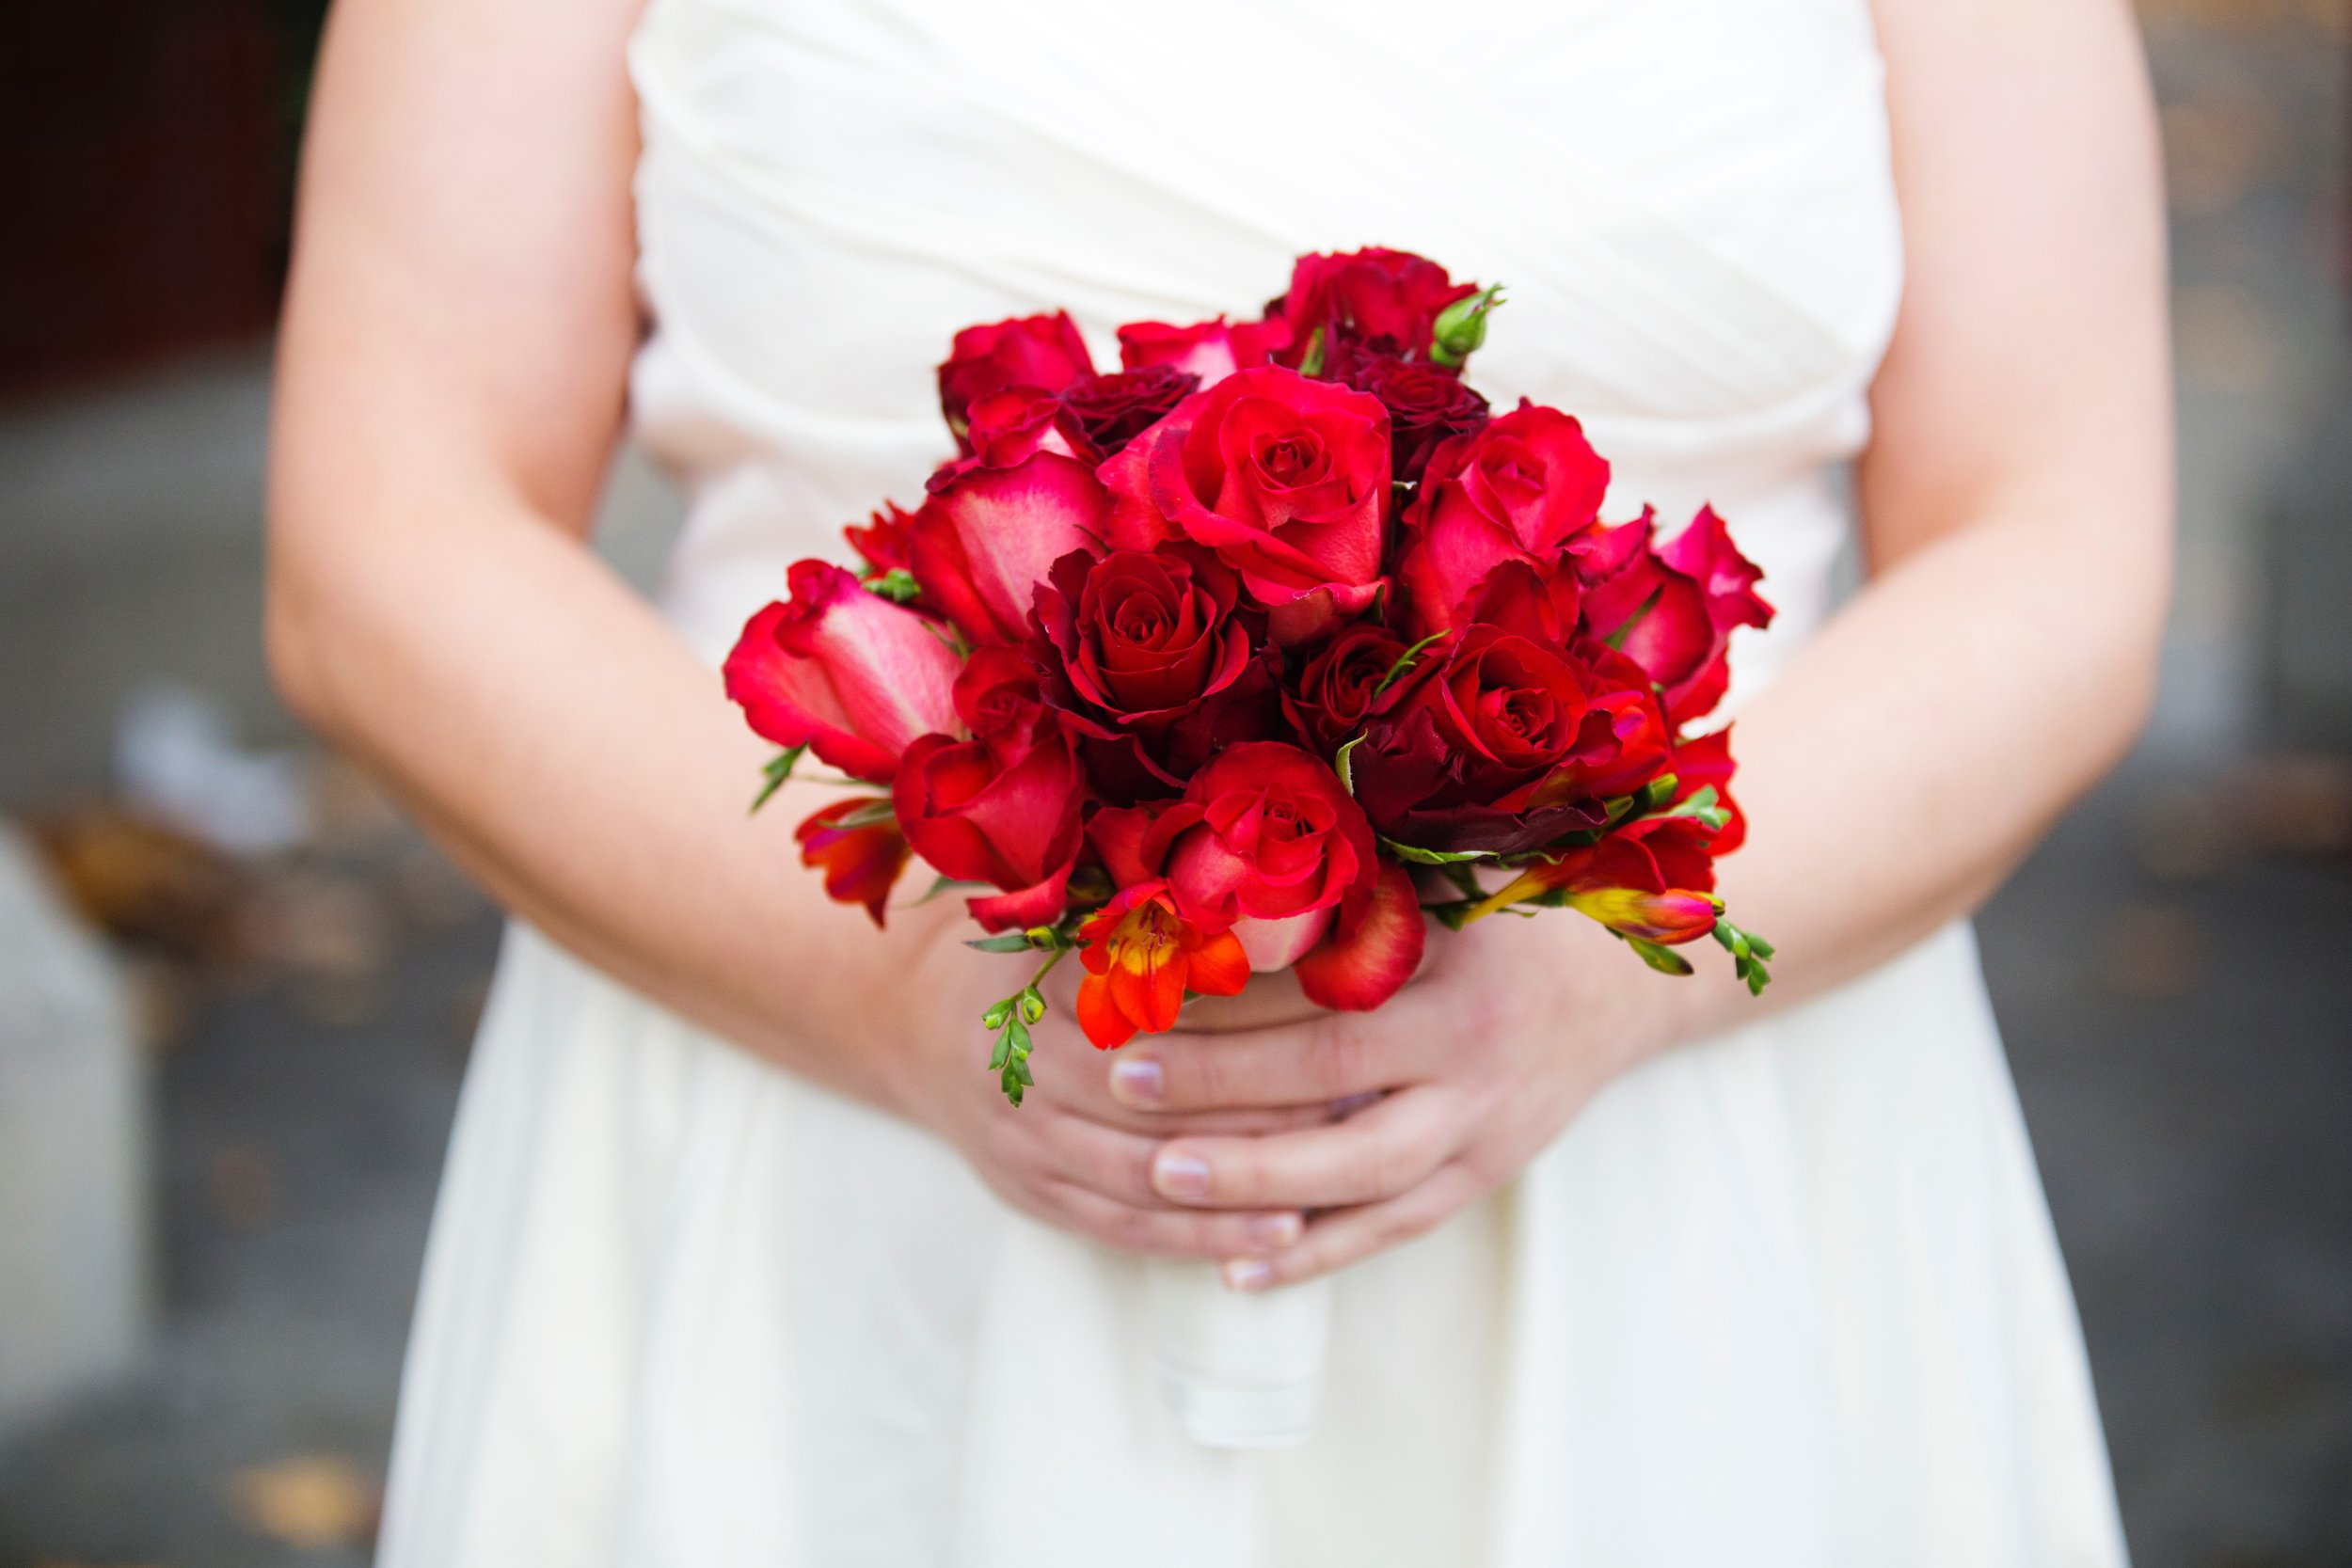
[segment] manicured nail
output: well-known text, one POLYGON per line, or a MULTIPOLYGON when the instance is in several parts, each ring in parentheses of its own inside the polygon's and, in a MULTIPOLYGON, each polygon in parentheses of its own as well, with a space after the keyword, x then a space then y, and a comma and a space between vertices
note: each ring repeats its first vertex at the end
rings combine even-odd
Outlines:
POLYGON ((1294 1212, 1257 1216, 1248 1224, 1247 1232, 1253 1245, 1267 1251, 1285 1249, 1299 1241, 1303 1228, 1301 1217, 1294 1212))
POLYGON ((1332 1101, 1329 1111, 1335 1119, 1344 1119, 1359 1111, 1377 1102, 1385 1097, 1384 1091, 1375 1090, 1353 1095, 1332 1101))
POLYGON ((1164 1148, 1154 1160, 1152 1175, 1154 1187, 1164 1196, 1184 1201, 1198 1200, 1208 1196, 1211 1171, 1205 1162, 1197 1156, 1164 1148))
POLYGON ((1222 1266, 1223 1281, 1229 1289, 1238 1291, 1253 1291, 1264 1289, 1273 1282, 1273 1272, 1271 1265, 1262 1260, 1246 1259, 1228 1259, 1222 1266))
POLYGON ((1109 1084, 1113 1098, 1129 1106, 1147 1109, 1157 1107, 1161 1101, 1165 1073, 1159 1061, 1145 1057, 1128 1058, 1121 1056, 1111 1064, 1109 1084))

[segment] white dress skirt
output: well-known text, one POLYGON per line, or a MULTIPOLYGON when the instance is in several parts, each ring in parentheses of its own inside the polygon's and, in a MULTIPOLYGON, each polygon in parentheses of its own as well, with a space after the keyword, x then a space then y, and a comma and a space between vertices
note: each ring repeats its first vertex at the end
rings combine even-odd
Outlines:
MULTIPOLYGON (((1835 995, 1647 1064, 1613 1085, 1509 1187, 1432 1235, 1341 1275, 1320 1405, 1307 1442, 1262 1453, 1204 1448, 1169 1418, 1146 1342, 1143 1263, 1014 1215, 926 1133, 824 1092, 675 1019, 519 926, 511 932, 453 1136, 411 1343, 379 1561, 388 1568, 1059 1568, 1283 1566, 2109 1568, 2125 1558, 2078 1324, 1967 928, 1958 925, 1835 995)), ((1850 524, 1839 472, 1867 437, 1865 396, 1897 309, 1902 268, 1881 68, 1865 0, 652 0, 630 52, 645 141, 636 185, 643 293, 656 325, 634 372, 635 432, 693 496, 664 603, 680 634, 713 662, 786 571, 888 496, 910 500, 945 450, 929 375, 958 325, 1067 306, 1108 365, 1117 322, 1254 314, 1299 251, 1396 245, 1510 291, 1471 377, 1502 407, 1524 394, 1576 413, 1616 468, 1609 515, 1715 503, 1765 571, 1778 624, 1736 644, 1735 705, 1825 619, 1850 524)))

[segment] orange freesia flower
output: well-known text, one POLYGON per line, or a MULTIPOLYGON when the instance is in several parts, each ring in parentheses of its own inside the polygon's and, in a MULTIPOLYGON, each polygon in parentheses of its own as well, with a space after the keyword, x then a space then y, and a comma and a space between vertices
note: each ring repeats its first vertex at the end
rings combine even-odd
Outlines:
POLYGON ((1613 838, 1597 846, 1568 851, 1556 862, 1531 863, 1509 884, 1473 908, 1464 918, 1464 925, 1520 901, 1559 894, 1566 906, 1624 935, 1666 946, 1688 942, 1709 934, 1724 906, 1708 892, 1665 887, 1655 859, 1639 842, 1613 838))
POLYGON ((1099 1049, 1118 1048, 1138 1032, 1159 1033, 1173 1028, 1186 991, 1228 996, 1241 992, 1249 975, 1249 962, 1238 939, 1229 930, 1207 936, 1180 914, 1165 881, 1152 880, 1129 886, 1087 920, 1079 929, 1080 956, 1089 974, 1077 991, 1077 1018, 1089 1038, 1099 1049))
POLYGON ((895 817, 845 827, 842 819, 890 802, 852 797, 825 806, 804 820, 795 832, 803 865, 823 870, 826 894, 838 902, 864 905, 877 927, 884 927, 888 895, 911 857, 911 848, 895 817))

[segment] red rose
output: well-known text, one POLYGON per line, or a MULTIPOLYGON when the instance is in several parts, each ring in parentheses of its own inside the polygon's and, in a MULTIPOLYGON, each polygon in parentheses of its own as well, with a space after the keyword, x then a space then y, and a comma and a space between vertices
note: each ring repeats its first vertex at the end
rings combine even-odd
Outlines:
POLYGON ((1100 810, 1089 826, 1089 834, 1112 877, 1122 885, 1164 877, 1185 918, 1205 930, 1234 928, 1258 970, 1286 968, 1324 938, 1342 901, 1353 892, 1369 889, 1378 873, 1375 846, 1365 816, 1327 765, 1295 747, 1277 742, 1252 742, 1228 748, 1194 776, 1183 800, 1166 805, 1100 810))
POLYGON ((1275 639, 1286 645, 1308 640, 1369 605, 1380 584, 1383 523, 1390 489, 1388 413, 1376 398, 1272 367, 1241 372, 1193 396, 1103 467, 1101 476, 1118 499, 1109 528, 1115 544, 1143 549, 1170 537, 1185 537, 1216 552, 1271 614, 1275 639))
POLYGON ((1175 792, 1219 745, 1262 735, 1273 677, 1264 656, 1262 614, 1240 610, 1238 578, 1200 546, 1174 543, 1150 552, 1116 551, 1099 560, 1075 552, 1056 564, 1051 580, 1038 594, 1039 662, 1057 674, 1048 699, 1069 712, 1100 790, 1120 800, 1175 792))
POLYGON ((1298 258, 1287 294, 1268 308, 1268 317, 1288 326, 1291 341, 1277 356, 1279 363, 1296 368, 1314 345, 1320 328, 1325 375, 1343 374, 1358 353, 1427 357, 1438 315, 1449 305, 1478 292, 1475 283, 1454 283, 1442 266, 1412 253, 1370 246, 1351 253, 1309 255, 1298 258))
POLYGON ((927 482, 927 490, 937 495, 975 469, 1017 467, 1040 452, 1068 458, 1089 467, 1099 465, 1103 455, 1087 440, 1083 427, 1058 397, 1025 386, 986 394, 971 404, 963 444, 966 455, 938 467, 927 482))
POLYGON ((1662 547, 1654 541, 1654 516, 1648 510, 1635 522, 1597 531, 1578 544, 1575 562, 1585 585, 1584 621, 1591 633, 1620 647, 1664 692, 1667 716, 1677 727, 1713 709, 1727 685, 1729 638, 1734 626, 1768 626, 1774 610, 1753 591, 1762 572, 1733 545, 1722 518, 1708 507, 1662 547))
POLYGON ((1011 388, 1025 387, 1055 394, 1094 370, 1089 351, 1066 311, 967 327, 956 335, 949 358, 938 368, 938 383, 943 413, 961 445, 966 434, 970 406, 981 397, 1011 388))
POLYGON ((911 541, 906 531, 911 516, 894 503, 888 502, 872 514, 866 526, 846 525, 843 531, 845 539, 872 573, 882 573, 911 565, 911 541))
POLYGON ((928 604, 945 613, 975 646, 1025 640, 1035 593, 1056 560, 1074 550, 1099 550, 1109 513, 1109 498, 1089 466, 1041 450, 1010 468, 970 467, 955 475, 910 519, 911 568, 928 604))
POLYGON ((1508 563, 1492 574, 1470 606, 1467 623, 1449 640, 1441 661, 1393 711, 1371 724, 1350 761, 1359 798, 1380 831, 1398 842, 1443 851, 1515 853, 1544 847, 1566 833, 1600 826, 1607 818, 1600 798, 1637 787, 1664 766, 1665 730, 1640 670, 1602 646, 1573 653, 1561 635, 1566 630, 1542 577, 1529 567, 1508 563))
POLYGON ((1449 372, 1429 363, 1379 355, 1363 357, 1347 374, 1347 385, 1379 398, 1391 414, 1392 474, 1397 483, 1411 483, 1421 481, 1431 456, 1442 442, 1454 436, 1473 434, 1490 422, 1488 401, 1449 372))
POLYGON ((1578 532, 1594 523, 1609 483, 1609 466, 1594 452, 1576 420, 1552 409, 1525 404, 1470 436, 1445 441, 1432 455, 1418 493, 1405 518, 1406 535, 1398 571, 1417 635, 1445 629, 1457 621, 1464 601, 1497 564, 1509 561, 1549 563, 1578 532))
POLYGON ((1086 793, 1085 774, 1057 716, 1041 705, 1036 673, 1019 649, 998 646, 977 650, 955 684, 958 714, 976 738, 963 742, 945 734, 927 735, 906 749, 892 795, 899 824, 915 852, 947 878, 993 884, 1003 892, 969 900, 970 912, 987 929, 1021 928, 1056 920, 1065 904, 1068 879, 1081 840, 1080 815, 1086 793))
POLYGON ((1288 331, 1279 323, 1229 323, 1222 317, 1184 327, 1157 323, 1132 323, 1118 328, 1123 366, 1130 371, 1164 366, 1197 376, 1203 389, 1240 371, 1269 364, 1271 352, 1288 343, 1288 331))
POLYGON ((896 775, 901 753, 919 736, 953 724, 952 689, 959 662, 924 618, 865 589, 850 572, 822 561, 803 561, 789 568, 790 602, 770 604, 752 618, 724 663, 724 687, 756 733, 783 747, 809 746, 825 763, 855 777, 886 783, 896 775))
MULTIPOLYGON (((1382 686, 1407 650, 1402 640, 1375 623, 1359 621, 1342 629, 1301 671, 1295 692, 1286 690, 1281 698, 1285 713, 1311 751, 1328 757, 1369 719, 1389 710, 1406 695, 1412 683, 1402 676, 1382 689, 1382 686)), ((1426 658, 1418 660, 1414 669, 1426 667, 1426 658)))
POLYGON ((1173 409, 1200 384, 1200 376, 1173 365, 1156 365, 1078 381, 1061 394, 1061 404, 1094 451, 1104 458, 1111 457, 1173 409))

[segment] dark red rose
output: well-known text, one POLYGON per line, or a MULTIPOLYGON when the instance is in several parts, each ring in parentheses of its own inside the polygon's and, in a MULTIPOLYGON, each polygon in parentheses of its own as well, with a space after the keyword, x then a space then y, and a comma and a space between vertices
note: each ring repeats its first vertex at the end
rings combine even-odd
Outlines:
POLYGON ((1372 246, 1351 253, 1309 255, 1298 258, 1287 294, 1268 307, 1268 319, 1280 321, 1289 328, 1290 343, 1277 354, 1277 362, 1295 368, 1319 345, 1324 357, 1323 375, 1343 375, 1359 353, 1425 358, 1430 351, 1433 326, 1446 306, 1478 292, 1475 283, 1454 283, 1441 265, 1411 253, 1372 246))
POLYGON ((1456 374, 1424 361, 1408 361, 1385 354, 1362 357, 1346 377, 1348 385, 1379 398, 1391 416, 1391 470, 1397 483, 1409 483, 1421 481, 1431 456, 1441 443, 1454 436, 1472 435, 1488 423, 1491 416, 1486 399, 1462 382, 1456 374))
POLYGON ((845 540, 872 573, 883 573, 911 566, 911 539, 907 531, 910 515, 893 502, 885 502, 883 507, 872 513, 866 526, 846 525, 843 531, 845 540))
POLYGON ((1099 551, 1107 523, 1110 499, 1088 465, 1049 451, 1038 451, 1010 468, 969 467, 951 477, 910 520, 911 569, 929 606, 937 608, 975 645, 1025 641, 1034 595, 1055 562, 1073 550, 1099 551))
POLYGON ((1546 564, 1596 519, 1609 483, 1609 466, 1594 452, 1576 420, 1552 409, 1525 404, 1470 436, 1446 440, 1434 452, 1406 517, 1398 573, 1415 636, 1444 629, 1456 624, 1464 602, 1496 566, 1509 561, 1546 564))
POLYGON ((1086 775, 1057 715, 1041 705, 1036 673, 1020 649, 997 645, 977 651, 955 684, 955 706, 975 738, 964 742, 946 734, 927 735, 906 749, 892 795, 899 824, 915 853, 947 878, 993 884, 1001 894, 969 900, 973 917, 990 930, 1026 927, 1057 919, 1066 903, 1068 879, 1081 842, 1080 815, 1086 797, 1086 775))
POLYGON ((1677 727, 1713 709, 1727 686, 1729 640, 1733 626, 1768 626, 1774 610, 1753 591, 1761 571, 1737 549, 1721 517, 1708 507, 1686 529, 1661 546, 1654 539, 1654 515, 1646 510, 1637 521, 1594 531, 1573 551, 1584 589, 1584 623, 1592 635, 1618 645, 1664 691, 1667 717, 1677 727))
POLYGON ((956 335, 949 358, 939 367, 938 380, 943 414, 960 444, 965 439, 971 404, 989 394, 1022 386, 1056 394, 1081 377, 1093 373, 1093 365, 1084 341, 1066 311, 967 327, 956 335))
POLYGON ((1188 399, 1100 470, 1117 500, 1109 528, 1114 544, 1142 549, 1170 538, 1189 538, 1238 571, 1251 595, 1270 611, 1274 637, 1285 646, 1307 641, 1369 606, 1380 585, 1383 523, 1390 492, 1388 414, 1375 397, 1271 367, 1241 372, 1188 399))
MULTIPOLYGON (((1391 709, 1408 693, 1412 682, 1404 675, 1382 690, 1382 686, 1406 651, 1406 643, 1387 629, 1368 621, 1346 626, 1311 658, 1299 674, 1295 691, 1285 690, 1281 701, 1286 714, 1311 750, 1327 758, 1368 720, 1391 709)), ((1426 670, 1430 659, 1424 656, 1412 669, 1426 670)))
POLYGON ((1038 661, 1056 674, 1048 698, 1067 711, 1099 786, 1109 797, 1129 800, 1175 792, 1217 746, 1264 735, 1273 683, 1261 613, 1242 608, 1237 577, 1201 547, 1179 542, 1150 551, 1115 551, 1098 560, 1078 552, 1060 561, 1037 599, 1038 661))
POLYGON ((1269 364, 1271 353, 1288 343, 1288 330, 1279 323, 1230 323, 1223 317, 1184 327, 1157 323, 1132 323, 1118 328, 1123 366, 1130 371, 1165 366, 1198 376, 1202 390, 1239 371, 1269 364))
POLYGON ((1359 798, 1380 831, 1399 842, 1444 851, 1524 852, 1607 820, 1601 800, 1654 776, 1666 758, 1664 725, 1639 669, 1597 643, 1575 653, 1560 640, 1561 622, 1540 574, 1524 565, 1507 564, 1494 572, 1470 605, 1467 622, 1444 643, 1445 657, 1406 701, 1367 727, 1365 742, 1350 757, 1359 798))
POLYGON ((1060 402, 1089 444, 1104 458, 1111 457, 1169 412, 1200 385, 1200 376, 1172 365, 1158 365, 1080 380, 1062 393, 1060 402))
POLYGON ((922 616, 868 592, 846 570, 822 561, 803 561, 789 570, 790 601, 769 605, 751 619, 724 663, 724 686, 755 732, 782 747, 809 746, 822 761, 851 775, 880 783, 893 779, 904 750, 920 736, 952 723, 951 686, 958 676, 958 660, 922 616))

